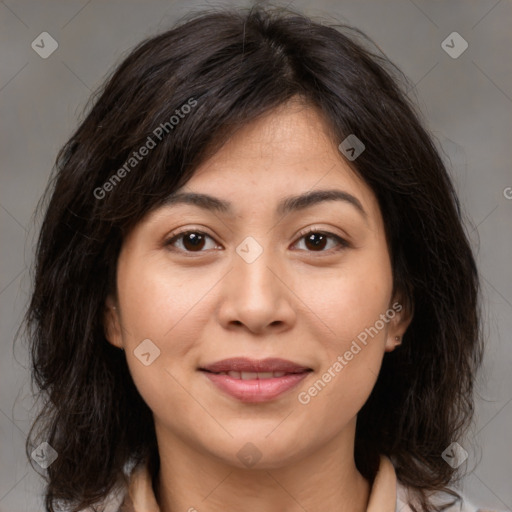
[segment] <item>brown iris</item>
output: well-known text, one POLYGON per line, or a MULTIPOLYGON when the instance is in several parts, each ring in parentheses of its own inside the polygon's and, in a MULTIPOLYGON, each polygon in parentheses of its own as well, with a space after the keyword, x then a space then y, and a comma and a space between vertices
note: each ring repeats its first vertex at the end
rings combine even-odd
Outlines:
POLYGON ((182 236, 182 243, 186 250, 192 250, 197 249, 201 250, 203 248, 205 241, 205 235, 198 233, 187 233, 182 236))
POLYGON ((305 243, 307 247, 316 250, 320 249, 321 251, 325 246, 325 244, 328 237, 327 235, 320 233, 311 233, 305 237, 305 243), (321 237, 322 239, 320 240, 315 237, 321 237), (310 244, 312 245, 307 245, 310 244))

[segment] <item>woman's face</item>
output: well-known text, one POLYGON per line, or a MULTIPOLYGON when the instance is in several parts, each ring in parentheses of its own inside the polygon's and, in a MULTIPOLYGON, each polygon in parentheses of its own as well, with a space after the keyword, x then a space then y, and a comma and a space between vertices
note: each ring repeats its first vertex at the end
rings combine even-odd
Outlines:
MULTIPOLYGON (((290 103, 240 130, 210 159, 203 164, 179 192, 199 194, 213 198, 196 203, 175 201, 148 214, 125 239, 118 261, 116 300, 108 297, 107 336, 112 344, 125 349, 128 366, 139 392, 153 412, 159 442, 166 438, 240 468, 258 461, 259 467, 275 467, 293 462, 338 439, 351 439, 357 414, 373 389, 385 351, 395 348, 394 336, 403 335, 408 323, 398 297, 392 297, 392 275, 383 222, 374 193, 352 171, 335 144, 328 138, 323 122, 314 109, 290 103), (285 369, 286 374, 250 373, 215 375, 201 369, 229 358, 245 358, 258 362, 268 358, 280 358, 298 366, 285 369), (319 191, 341 192, 337 199, 307 200, 319 191)), ((233 371, 244 368, 228 362, 233 371)))

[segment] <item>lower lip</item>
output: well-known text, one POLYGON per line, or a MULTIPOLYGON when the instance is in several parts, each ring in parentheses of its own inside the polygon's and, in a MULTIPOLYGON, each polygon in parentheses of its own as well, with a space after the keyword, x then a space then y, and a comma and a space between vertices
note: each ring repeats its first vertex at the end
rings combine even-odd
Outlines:
POLYGON ((236 379, 226 375, 221 375, 205 371, 202 371, 210 381, 214 383, 219 389, 233 397, 243 402, 263 402, 273 400, 285 392, 290 390, 299 384, 310 372, 306 372, 294 374, 288 374, 280 377, 265 379, 254 379, 248 380, 236 379))

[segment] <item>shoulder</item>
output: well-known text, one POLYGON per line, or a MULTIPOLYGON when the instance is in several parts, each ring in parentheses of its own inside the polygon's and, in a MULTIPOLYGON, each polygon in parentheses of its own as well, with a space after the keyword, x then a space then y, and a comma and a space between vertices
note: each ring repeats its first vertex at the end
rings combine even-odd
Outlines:
MULTIPOLYGON (((408 488, 399 482, 397 482, 397 497, 396 512, 412 512, 412 510, 408 503, 412 498, 412 503, 416 502, 414 496, 408 488)), ((445 509, 444 512, 499 512, 489 509, 483 509, 478 507, 471 503, 468 499, 461 495, 461 500, 445 509)), ((436 493, 430 496, 433 504, 440 505, 453 502, 453 498, 445 493, 436 493)))

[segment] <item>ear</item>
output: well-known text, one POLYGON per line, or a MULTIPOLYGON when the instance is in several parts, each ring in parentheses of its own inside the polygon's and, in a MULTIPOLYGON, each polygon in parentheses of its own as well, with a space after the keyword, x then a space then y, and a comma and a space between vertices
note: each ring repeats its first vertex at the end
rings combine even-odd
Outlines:
POLYGON ((413 306, 409 300, 405 300, 403 294, 397 294, 391 302, 388 311, 389 312, 388 317, 390 318, 385 347, 385 352, 390 352, 402 344, 403 337, 413 318, 414 310, 413 306), (391 319, 392 312, 394 312, 394 315, 391 319))
POLYGON ((106 299, 103 320, 104 330, 106 339, 113 345, 123 350, 124 350, 124 346, 122 337, 122 333, 118 309, 117 310, 116 302, 110 294, 106 299))

